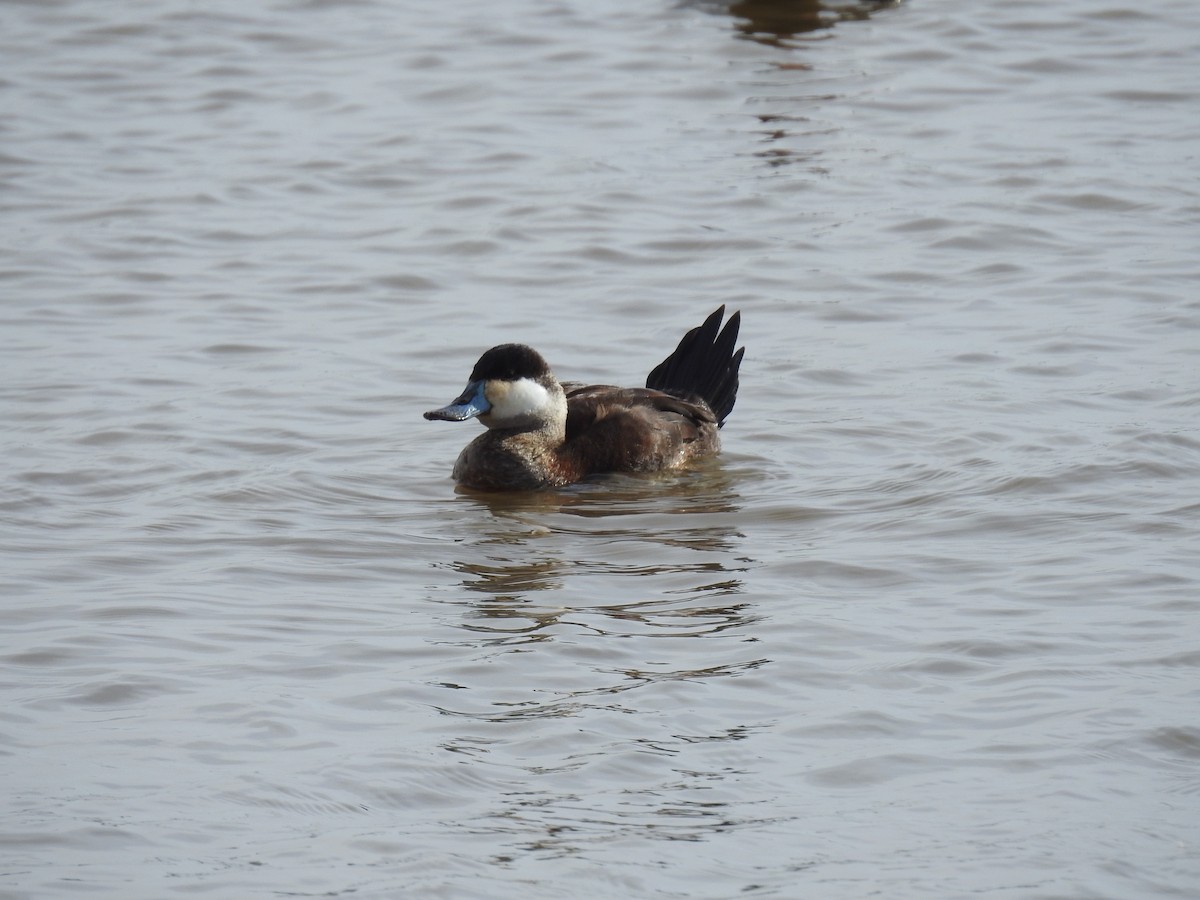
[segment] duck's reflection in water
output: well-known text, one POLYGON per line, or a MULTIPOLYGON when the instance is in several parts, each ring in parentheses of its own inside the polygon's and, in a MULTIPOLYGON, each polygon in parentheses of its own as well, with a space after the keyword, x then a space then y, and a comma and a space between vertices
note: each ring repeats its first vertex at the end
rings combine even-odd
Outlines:
POLYGON ((461 627, 484 644, 516 645, 554 639, 568 629, 576 635, 694 638, 747 628, 758 619, 744 593, 743 575, 755 562, 741 554, 740 506, 735 475, 712 463, 686 475, 657 478, 617 477, 559 492, 508 494, 463 494, 463 500, 480 506, 480 530, 462 544, 467 553, 452 564, 470 601, 461 627))
POLYGON ((732 476, 712 464, 687 476, 657 479, 615 478, 565 491, 525 494, 464 494, 465 501, 478 504, 487 517, 479 535, 465 545, 471 553, 453 564, 469 594, 486 594, 487 602, 474 604, 468 630, 529 639, 568 617, 596 634, 696 636, 743 626, 753 621, 742 593, 742 574, 753 562, 738 554, 742 535, 737 526, 740 510, 732 476))
POLYGON ((789 47, 792 41, 800 36, 827 31, 840 22, 864 20, 882 9, 899 5, 900 0, 802 0, 685 0, 682 5, 699 8, 712 13, 726 13, 735 19, 739 37, 774 46, 789 47))
POLYGON ((513 495, 463 494, 462 502, 477 505, 475 533, 465 536, 455 570, 462 576, 456 659, 447 666, 437 708, 455 724, 442 749, 471 758, 510 786, 487 814, 464 832, 509 835, 512 849, 568 855, 585 851, 592 842, 629 839, 702 840, 714 832, 765 821, 726 785, 740 777, 739 760, 753 756, 746 738, 767 727, 762 706, 746 700, 760 693, 761 670, 769 665, 760 636, 761 616, 746 592, 744 577, 757 563, 743 554, 743 505, 736 486, 745 475, 716 460, 691 473, 661 478, 611 478, 559 492, 513 495))

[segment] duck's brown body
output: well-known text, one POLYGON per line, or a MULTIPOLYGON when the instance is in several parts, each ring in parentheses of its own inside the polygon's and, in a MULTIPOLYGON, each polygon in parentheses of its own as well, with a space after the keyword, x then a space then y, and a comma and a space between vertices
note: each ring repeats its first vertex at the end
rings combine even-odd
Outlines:
POLYGON ((720 445, 718 424, 705 404, 690 403, 658 391, 588 386, 566 391, 568 415, 565 429, 554 422, 533 430, 493 428, 475 438, 459 455, 452 476, 464 485, 485 490, 527 490, 571 484, 594 474, 617 472, 653 472, 677 468, 696 458, 718 452, 720 445))
POLYGON ((683 338, 678 348, 649 375, 646 388, 621 388, 604 385, 559 384, 539 354, 524 345, 502 345, 486 352, 473 371, 467 390, 451 405, 425 414, 426 418, 458 420, 477 416, 489 429, 468 444, 456 461, 452 476, 463 485, 482 490, 531 490, 568 485, 594 474, 619 472, 642 473, 674 469, 720 450, 719 430, 736 399, 741 350, 734 351, 740 317, 736 312, 720 330, 723 307, 683 338))

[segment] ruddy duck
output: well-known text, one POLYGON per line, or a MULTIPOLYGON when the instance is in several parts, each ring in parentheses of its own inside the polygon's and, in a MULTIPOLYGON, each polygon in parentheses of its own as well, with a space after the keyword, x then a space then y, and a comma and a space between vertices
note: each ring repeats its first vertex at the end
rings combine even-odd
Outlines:
POLYGON ((597 473, 643 473, 674 469, 720 450, 719 430, 735 404, 743 348, 735 351, 741 312, 735 312, 721 328, 725 307, 721 306, 700 326, 687 332, 673 353, 649 373, 645 389, 558 382, 540 353, 523 344, 503 344, 486 351, 475 365, 465 391, 449 405, 424 413, 425 419, 455 421, 476 417, 488 430, 464 447, 453 469, 454 480, 468 487, 488 491, 529 490, 567 485, 597 473))

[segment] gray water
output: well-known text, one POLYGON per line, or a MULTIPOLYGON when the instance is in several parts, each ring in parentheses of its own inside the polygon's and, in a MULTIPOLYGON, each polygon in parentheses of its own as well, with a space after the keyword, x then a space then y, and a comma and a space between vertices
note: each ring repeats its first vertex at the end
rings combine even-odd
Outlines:
POLYGON ((1190 0, 847 4, 835 8, 706 2, 89 2, 45 0, 0 6, 0 484, 0 698, 0 893, 5 897, 885 898, 1191 898, 1200 893, 1200 169, 1200 6, 1190 0), (746 362, 722 457, 681 476, 607 479, 548 494, 493 498, 456 492, 448 471, 479 426, 424 422, 419 413, 454 398, 482 349, 507 340, 539 347, 562 378, 634 384, 719 303, 743 310, 746 362))

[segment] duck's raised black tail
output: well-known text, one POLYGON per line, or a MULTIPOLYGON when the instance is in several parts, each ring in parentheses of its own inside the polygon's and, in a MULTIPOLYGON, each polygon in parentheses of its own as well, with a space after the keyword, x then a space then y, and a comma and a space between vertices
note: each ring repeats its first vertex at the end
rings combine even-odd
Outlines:
POLYGON ((723 425, 735 403, 739 384, 738 372, 745 348, 734 351, 740 325, 740 312, 733 313, 721 329, 725 308, 723 304, 700 325, 686 333, 673 353, 651 371, 646 381, 646 387, 684 398, 697 397, 704 400, 716 416, 719 425, 723 425))

